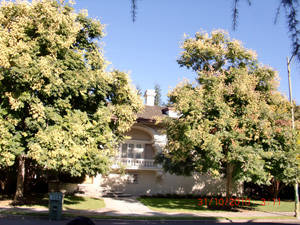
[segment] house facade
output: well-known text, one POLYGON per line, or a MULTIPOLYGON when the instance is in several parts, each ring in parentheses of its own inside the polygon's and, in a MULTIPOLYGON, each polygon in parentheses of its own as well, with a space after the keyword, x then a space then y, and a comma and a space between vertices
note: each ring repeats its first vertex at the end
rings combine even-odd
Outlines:
MULTIPOLYGON (((176 118, 177 114, 167 107, 154 106, 154 100, 155 94, 154 90, 147 90, 145 94, 145 108, 143 112, 138 114, 138 118, 136 124, 125 134, 128 138, 124 143, 119 146, 118 154, 110 174, 106 176, 100 176, 96 178, 94 183, 102 187, 103 190, 110 192, 119 192, 137 196, 142 195, 169 194, 167 193, 178 194, 186 194, 217 195, 224 194, 226 189, 226 184, 224 180, 220 180, 214 179, 208 175, 201 175, 197 173, 190 177, 172 175, 168 173, 164 173, 163 169, 161 165, 155 165, 153 157, 163 149, 167 141, 166 136, 162 133, 163 127, 161 124, 156 124, 157 117, 165 117, 167 116, 176 118)), ((236 188, 237 193, 241 193, 241 188, 238 184, 236 188)))

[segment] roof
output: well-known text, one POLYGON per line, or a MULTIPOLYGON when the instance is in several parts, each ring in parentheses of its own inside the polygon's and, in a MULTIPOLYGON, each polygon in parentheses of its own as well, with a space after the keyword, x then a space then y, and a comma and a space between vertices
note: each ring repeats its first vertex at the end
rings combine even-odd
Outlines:
POLYGON ((151 106, 145 105, 143 111, 139 113, 137 113, 137 121, 143 121, 152 122, 156 122, 156 117, 163 117, 167 116, 166 113, 165 113, 168 108, 166 107, 155 106, 151 106))

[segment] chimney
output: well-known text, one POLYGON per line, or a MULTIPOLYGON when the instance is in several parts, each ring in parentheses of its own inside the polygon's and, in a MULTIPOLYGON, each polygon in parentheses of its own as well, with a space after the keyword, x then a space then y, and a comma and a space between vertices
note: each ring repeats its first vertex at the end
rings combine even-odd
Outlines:
POLYGON ((171 118, 179 118, 180 115, 175 111, 174 111, 173 107, 165 107, 167 108, 163 109, 163 113, 167 115, 171 118))
POLYGON ((152 106, 154 106, 154 102, 155 96, 156 95, 155 90, 148 90, 150 89, 146 90, 145 95, 144 93, 145 101, 145 105, 152 106))

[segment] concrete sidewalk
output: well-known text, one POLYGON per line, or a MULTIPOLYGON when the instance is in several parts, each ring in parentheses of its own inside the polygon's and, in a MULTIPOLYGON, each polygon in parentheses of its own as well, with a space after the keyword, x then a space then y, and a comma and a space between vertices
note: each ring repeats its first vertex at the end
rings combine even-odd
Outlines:
MULTIPOLYGON (((80 215, 84 215, 113 216, 127 216, 136 217, 140 216, 145 217, 197 217, 213 219, 219 219, 220 217, 225 218, 223 219, 236 217, 239 218, 256 217, 260 219, 263 218, 265 219, 270 218, 271 221, 276 217, 285 216, 289 216, 293 217, 294 213, 292 212, 259 212, 255 211, 235 212, 208 212, 186 213, 177 213, 157 212, 150 209, 146 206, 140 202, 134 197, 128 198, 103 198, 106 204, 106 208, 95 210, 77 210, 67 209, 63 212, 66 216, 67 214, 80 215)), ((16 214, 37 213, 48 214, 48 209, 44 208, 21 207, 5 206, 0 206, 0 214, 16 214)))
POLYGON ((134 197, 129 197, 131 198, 103 198, 105 202, 106 206, 106 215, 113 216, 150 216, 154 214, 154 211, 153 211, 146 206, 140 202, 134 197))

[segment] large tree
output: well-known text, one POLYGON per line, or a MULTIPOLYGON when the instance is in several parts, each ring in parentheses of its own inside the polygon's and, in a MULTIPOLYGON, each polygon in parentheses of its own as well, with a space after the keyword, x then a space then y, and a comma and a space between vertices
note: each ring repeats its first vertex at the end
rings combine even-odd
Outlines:
POLYGON ((25 160, 32 160, 47 170, 53 170, 71 173, 75 177, 83 174, 94 175, 108 170, 110 165, 110 157, 115 153, 115 147, 122 138, 122 133, 130 128, 135 119, 135 113, 142 107, 142 103, 127 74, 116 70, 110 72, 106 69, 108 64, 104 58, 103 52, 97 40, 104 36, 103 26, 99 21, 89 18, 86 11, 76 13, 70 4, 63 4, 53 0, 38 0, 34 1, 2 2, 0 10, 0 153, 0 168, 10 166, 17 162, 19 166, 15 201, 21 201, 23 196, 25 165, 25 160))
POLYGON ((190 171, 207 172, 216 177, 226 177, 227 183, 227 198, 231 197, 233 181, 254 181, 260 183, 269 183, 271 179, 281 179, 285 176, 284 182, 288 183, 297 178, 298 165, 296 159, 297 151, 295 144, 294 133, 288 121, 290 103, 277 90, 277 73, 271 68, 260 65, 256 59, 256 53, 243 47, 241 41, 231 40, 227 32, 214 30, 210 35, 204 32, 197 33, 194 38, 187 37, 183 43, 181 55, 178 61, 180 65, 194 70, 197 74, 197 78, 195 82, 184 81, 173 89, 169 96, 174 108, 180 115, 178 119, 166 118, 165 123, 168 142, 163 153, 159 158, 167 171, 176 173, 189 175, 190 171), (277 161, 273 163, 275 157, 277 161), (176 166, 180 166, 180 171, 176 166))

